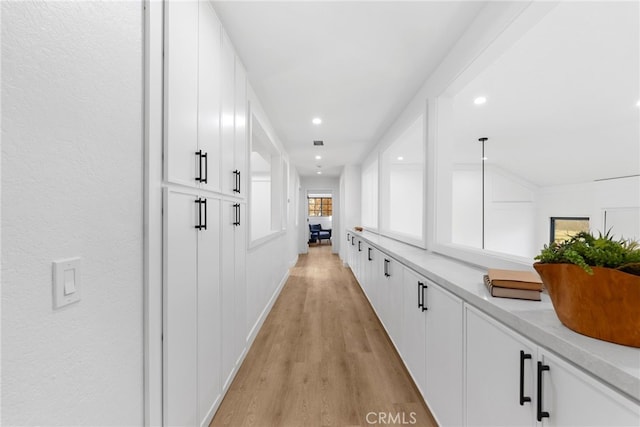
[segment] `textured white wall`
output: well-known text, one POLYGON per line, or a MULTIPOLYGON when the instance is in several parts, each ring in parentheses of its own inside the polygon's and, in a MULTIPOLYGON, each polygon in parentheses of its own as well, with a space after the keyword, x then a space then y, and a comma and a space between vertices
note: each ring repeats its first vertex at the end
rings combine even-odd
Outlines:
POLYGON ((2 2, 2 276, 2 425, 140 425, 143 421, 142 152, 142 59, 142 2, 20 2, 2 2), (82 257, 82 301, 56 311, 52 310, 52 260, 76 256, 82 257))

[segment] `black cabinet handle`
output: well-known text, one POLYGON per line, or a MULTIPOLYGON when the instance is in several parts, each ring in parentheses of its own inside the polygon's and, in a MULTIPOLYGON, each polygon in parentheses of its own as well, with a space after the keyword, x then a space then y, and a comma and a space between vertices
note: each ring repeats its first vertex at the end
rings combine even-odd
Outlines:
POLYGON ((355 237, 353 236, 351 236, 351 245, 354 246, 355 244, 355 237))
POLYGON ((233 173, 235 176, 235 183, 234 187, 233 192, 238 193, 240 193, 241 183, 240 171, 238 170, 234 170, 233 173))
POLYGON ((542 390, 543 388, 543 384, 542 379, 544 371, 549 371, 550 369, 549 365, 545 365, 539 361, 537 363, 537 419, 540 423, 543 418, 547 418, 551 415, 547 412, 542 410, 543 398, 543 394, 542 390))
POLYGON ((347 241, 350 241, 350 235, 348 232, 346 236, 347 241))
POLYGON ((422 296, 423 298, 422 288, 424 285, 422 282, 418 281, 418 308, 422 308, 423 307, 422 296))
POLYGON ((208 229, 207 228, 206 220, 207 221, 206 199, 203 199, 199 198, 194 202, 198 204, 198 224, 194 227, 199 230, 205 229, 204 230, 208 229), (202 222, 203 218, 202 213, 202 207, 204 204, 204 223, 202 222))
POLYGON ((371 256, 371 253, 372 249, 370 246, 368 249, 368 261, 372 261, 373 260, 371 256))
POLYGON ((425 300, 425 296, 424 292, 428 287, 427 285, 423 283, 422 286, 421 291, 422 303, 422 307, 421 305, 422 312, 426 311, 429 309, 426 307, 425 300))
POLYGON ((361 243, 363 242, 359 241, 358 242, 358 251, 360 252, 362 251, 361 247, 361 243))
POLYGON ((384 275, 385 277, 389 277, 391 276, 389 272, 389 268, 390 260, 385 258, 384 261, 384 275))
POLYGON ((524 377, 525 361, 532 358, 532 354, 527 354, 521 350, 520 353, 520 372, 519 397, 520 405, 523 406, 525 402, 531 402, 531 397, 524 396, 524 377))
POLYGON ((196 181, 203 183, 207 183, 208 175, 208 160, 207 153, 203 153, 201 149, 195 153, 199 158, 199 176, 195 177, 196 181), (205 161, 205 167, 203 168, 203 158, 205 161), (203 171, 204 169, 204 177, 203 175, 203 171))
POLYGON ((240 226, 240 204, 235 204, 233 205, 234 209, 234 214, 235 216, 233 224, 235 226, 240 226))

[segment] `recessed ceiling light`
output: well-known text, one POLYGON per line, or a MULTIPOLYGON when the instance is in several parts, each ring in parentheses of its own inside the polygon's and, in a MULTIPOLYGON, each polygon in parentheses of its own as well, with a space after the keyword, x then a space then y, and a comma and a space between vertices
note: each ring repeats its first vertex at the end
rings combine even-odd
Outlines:
POLYGON ((640 100, 638 100, 638 103, 637 101, 636 106, 640 107, 640 100))
POLYGON ((481 105, 486 103, 487 102, 487 98, 483 96, 478 96, 480 97, 475 98, 473 102, 474 102, 475 105, 481 105))
POLYGON ((481 160, 485 161, 488 160, 488 157, 484 156, 486 157, 482 157, 481 160))
POLYGON ((321 160, 322 158, 322 156, 318 155, 316 155, 315 158, 317 160, 321 160))
POLYGON ((397 159, 399 161, 401 161, 405 159, 401 156, 398 156, 397 159))
POLYGON ((322 171, 317 171, 316 173, 319 175, 323 174, 322 173, 322 171))
POLYGON ((322 123, 322 119, 318 117, 314 118, 313 117, 312 123, 316 125, 318 125, 322 123))

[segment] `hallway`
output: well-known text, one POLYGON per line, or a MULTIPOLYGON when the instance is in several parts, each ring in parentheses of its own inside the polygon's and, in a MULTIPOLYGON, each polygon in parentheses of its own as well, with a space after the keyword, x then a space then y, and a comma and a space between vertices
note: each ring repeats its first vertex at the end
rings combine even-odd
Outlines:
POLYGON ((309 253, 300 257, 272 310, 264 324, 210 426, 352 426, 373 424, 435 426, 434 422, 382 327, 349 269, 342 266, 339 257, 331 253, 331 246, 309 247, 309 253))

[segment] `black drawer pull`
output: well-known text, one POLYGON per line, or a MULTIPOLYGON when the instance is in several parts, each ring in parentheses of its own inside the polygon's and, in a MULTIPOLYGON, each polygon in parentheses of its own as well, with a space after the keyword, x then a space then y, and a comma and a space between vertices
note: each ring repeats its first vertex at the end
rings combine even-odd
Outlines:
POLYGON ((358 242, 358 251, 360 252, 362 251, 361 244, 363 242, 359 241, 358 242))
POLYGON ((418 281, 418 308, 422 308, 423 307, 422 296, 423 298, 422 288, 424 285, 422 282, 418 281))
POLYGON ((203 199, 199 198, 194 202, 198 204, 198 224, 194 227, 199 230, 205 229, 204 230, 208 229, 207 228, 206 220, 207 221, 206 199, 203 199), (202 207, 204 204, 204 224, 203 222, 202 207))
POLYGON ((355 244, 355 237, 353 236, 351 236, 351 245, 354 246, 355 244))
POLYGON ((427 285, 423 283, 422 285, 421 292, 422 304, 421 306, 422 312, 426 311, 429 309, 426 307, 425 300, 425 295, 424 291, 429 287, 427 285))
POLYGON ((389 271, 389 268, 390 260, 385 258, 384 261, 384 276, 387 277, 391 277, 391 275, 389 271))
POLYGON ((372 249, 370 246, 368 249, 368 261, 372 261, 373 260, 371 256, 371 253, 372 249))
POLYGON ((543 411, 542 406, 543 402, 543 371, 549 371, 550 369, 549 365, 545 365, 539 361, 537 363, 537 419, 540 423, 543 418, 549 418, 550 416, 549 412, 543 411))
POLYGON ((208 160, 207 153, 203 153, 201 149, 195 153, 198 157, 199 165, 199 176, 195 177, 196 181, 203 183, 207 183, 208 175, 208 160), (203 158, 205 161, 205 167, 203 168, 203 158), (203 171, 204 169, 204 174, 203 176, 203 171))
POLYGON ((233 205, 234 209, 234 216, 235 216, 233 224, 235 226, 240 226, 240 204, 235 204, 233 205))
POLYGON ((233 173, 235 176, 235 183, 234 187, 233 192, 238 193, 240 193, 241 183, 240 171, 238 170, 234 170, 233 173))
POLYGON ((520 353, 520 372, 519 397, 520 405, 523 406, 525 402, 531 402, 531 397, 525 396, 524 393, 524 377, 525 361, 532 358, 532 354, 527 354, 521 350, 520 353))

